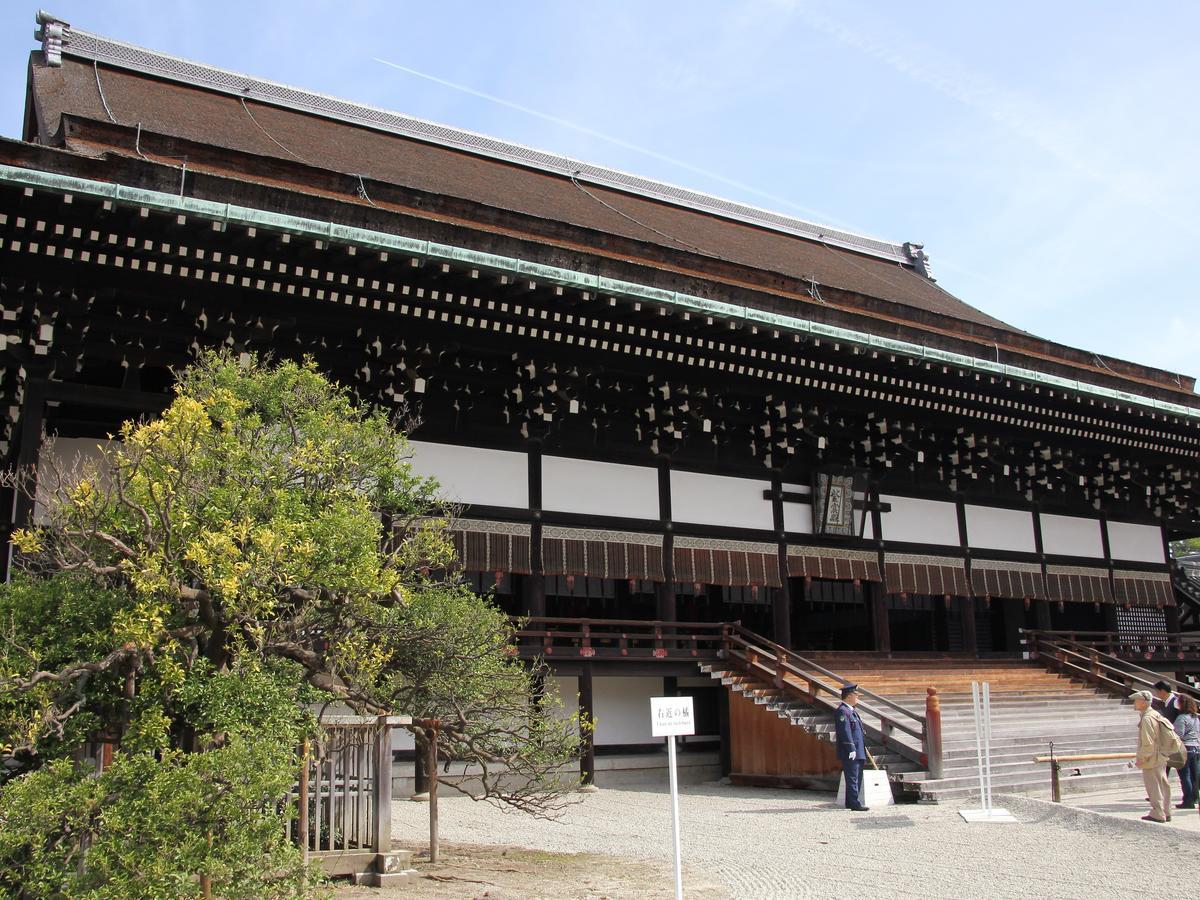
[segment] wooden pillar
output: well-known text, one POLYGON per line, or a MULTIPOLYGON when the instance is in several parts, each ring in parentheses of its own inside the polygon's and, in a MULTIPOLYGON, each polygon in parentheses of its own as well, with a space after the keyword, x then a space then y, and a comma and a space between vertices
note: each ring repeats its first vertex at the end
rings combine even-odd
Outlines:
POLYGON ((663 565, 664 581, 655 585, 656 597, 656 617, 661 621, 678 621, 673 564, 673 535, 668 532, 663 538, 663 565))
POLYGON ((414 731, 414 780, 413 795, 426 795, 429 790, 429 782, 427 752, 423 736, 423 731, 414 731))
POLYGON ((544 617, 546 613, 546 589, 545 576, 538 573, 524 577, 523 582, 524 606, 525 614, 531 617, 544 617))
MULTIPOLYGON (((390 852, 392 837, 391 821, 392 801, 392 764, 391 727, 387 723, 387 716, 380 716, 375 735, 375 748, 374 818, 375 830, 372 849, 377 854, 390 852)), ((333 819, 331 806, 330 822, 333 819)))
POLYGON ((976 608, 976 600, 972 597, 966 597, 960 606, 961 614, 961 629, 964 653, 970 656, 978 656, 978 643, 975 612, 976 608))
MULTIPOLYGON (((673 559, 673 539, 669 522, 664 517, 663 524, 666 529, 663 540, 663 567, 664 581, 655 585, 656 607, 656 619, 666 622, 674 622, 679 620, 675 587, 673 559)), ((672 628, 666 628, 663 633, 665 638, 663 647, 669 651, 675 649, 676 643, 671 637, 676 631, 672 628)), ((660 487, 664 483, 668 486, 662 489, 667 493, 664 500, 665 515, 669 516, 669 472, 667 477, 660 477, 660 487)))
POLYGON ((1052 630, 1052 623, 1051 616, 1050 601, 1046 600, 1034 600, 1033 605, 1035 616, 1035 622, 1037 630, 1047 631, 1052 630))
POLYGON ((37 482, 37 467, 42 439, 47 387, 44 380, 29 378, 26 382, 21 412, 20 431, 14 468, 25 477, 12 494, 11 520, 7 531, 4 551, 0 558, 3 580, 8 581, 10 574, 12 557, 11 534, 13 529, 27 527, 33 520, 37 482))
POLYGON ((719 764, 722 777, 728 776, 731 771, 731 740, 729 706, 729 689, 721 684, 718 695, 718 722, 720 739, 719 750, 719 764))
MULTIPOLYGON (((1177 606, 1164 607, 1164 614, 1170 652, 1173 657, 1178 651, 1181 632, 1180 612, 1177 606)), ((1180 664, 1173 673, 1173 677, 1179 681, 1186 681, 1186 672, 1180 664)))
POLYGON ((874 650, 883 652, 890 655, 891 651, 889 611, 887 605, 886 599, 881 586, 868 583, 862 585, 855 591, 869 599, 872 613, 872 621, 874 640, 874 650))
POLYGON ((773 641, 790 650, 792 646, 791 631, 790 600, 790 592, 785 578, 782 588, 769 588, 773 610, 773 641))
POLYGON ((772 475, 771 489, 773 525, 778 542, 778 571, 781 587, 772 590, 771 599, 773 610, 773 638, 776 643, 788 649, 793 647, 791 612, 791 593, 788 569, 786 532, 782 498, 783 494, 782 474, 776 470, 772 475))
MULTIPOLYGON (((594 723, 594 700, 592 668, 590 664, 584 664, 579 677, 579 701, 580 711, 589 723, 594 723)), ((583 735, 583 744, 580 759, 580 769, 581 781, 584 786, 594 786, 595 774, 595 749, 594 732, 590 727, 583 735)))
POLYGON ((1004 629, 1003 634, 1004 645, 1006 652, 1017 654, 1022 653, 1021 637, 1020 630, 1024 627, 1025 619, 1025 613, 1024 600, 1020 598, 993 598, 992 603, 1002 603, 1004 629))

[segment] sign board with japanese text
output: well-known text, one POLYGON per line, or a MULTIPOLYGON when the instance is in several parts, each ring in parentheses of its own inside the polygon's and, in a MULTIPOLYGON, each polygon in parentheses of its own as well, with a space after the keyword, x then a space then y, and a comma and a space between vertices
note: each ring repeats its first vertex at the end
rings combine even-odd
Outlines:
POLYGON ((695 720, 692 696, 681 696, 679 697, 651 697, 652 735, 656 737, 660 736, 695 735, 695 720))

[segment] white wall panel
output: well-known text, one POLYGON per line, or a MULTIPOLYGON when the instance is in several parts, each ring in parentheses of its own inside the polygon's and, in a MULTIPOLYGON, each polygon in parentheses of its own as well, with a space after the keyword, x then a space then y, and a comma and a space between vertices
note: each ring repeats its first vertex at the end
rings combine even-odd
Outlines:
POLYGON ((660 517, 658 479, 658 471, 654 468, 548 456, 542 456, 542 504, 545 510, 655 520, 660 517))
POLYGON ((525 453, 485 449, 447 444, 410 441, 415 456, 411 461, 414 468, 420 474, 437 478, 447 499, 456 503, 522 508, 528 508, 528 459, 525 453))
MULTIPOLYGON (((806 534, 812 533, 812 508, 810 503, 784 502, 783 507, 784 527, 787 532, 806 534)), ((783 484, 782 488, 785 493, 799 493, 811 496, 811 488, 806 485, 783 484)))
POLYGON ((771 488, 771 482, 672 470, 671 480, 672 517, 674 521, 701 524, 721 525, 733 528, 773 529, 772 503, 763 498, 763 491, 771 488))
POLYGON ((1029 553, 1036 553, 1036 540, 1032 512, 1028 510, 1018 510, 966 505, 965 509, 969 547, 1029 553))
POLYGON ((594 677, 593 682, 593 694, 596 722, 595 741, 596 745, 629 744, 644 744, 661 742, 663 738, 656 738, 651 735, 650 698, 663 694, 663 679, 659 677, 594 677))
POLYGON ((891 511, 882 513, 882 528, 884 540, 943 545, 958 547, 960 542, 956 507, 954 503, 885 495, 881 495, 881 502, 891 505, 891 511))
POLYGON ((48 452, 44 447, 39 453, 39 469, 41 473, 37 482, 34 512, 34 522, 41 522, 44 516, 44 505, 52 486, 52 472, 56 470, 66 479, 77 466, 85 466, 101 459, 102 453, 101 448, 109 445, 109 441, 93 438, 55 438, 48 452))
POLYGON ((1048 554, 1098 558, 1104 559, 1103 544, 1099 520, 1049 514, 1041 514, 1041 524, 1044 552, 1048 554))
POLYGON ((1113 559, 1164 564, 1165 556, 1161 527, 1108 521, 1108 529, 1111 555, 1113 559))

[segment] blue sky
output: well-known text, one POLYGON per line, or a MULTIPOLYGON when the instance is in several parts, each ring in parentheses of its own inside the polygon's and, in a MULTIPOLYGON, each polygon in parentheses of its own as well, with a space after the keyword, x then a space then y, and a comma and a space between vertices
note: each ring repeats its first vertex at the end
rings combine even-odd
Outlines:
MULTIPOLYGON (((1165 1, 1140 7, 1115 2, 893 3, 771 0, 669 2, 533 0, 421 2, 125 2, 41 0, 52 12, 83 29, 196 60, 419 116, 897 241, 924 241, 940 284, 972 305, 1047 339, 1200 377, 1200 289, 1193 269, 1200 260, 1200 104, 1193 95, 1200 82, 1200 3, 1165 1), (398 70, 377 60, 395 63, 579 126, 574 128, 398 70)), ((27 60, 37 4, 6 0, 0 13, 0 134, 19 137, 27 60)))

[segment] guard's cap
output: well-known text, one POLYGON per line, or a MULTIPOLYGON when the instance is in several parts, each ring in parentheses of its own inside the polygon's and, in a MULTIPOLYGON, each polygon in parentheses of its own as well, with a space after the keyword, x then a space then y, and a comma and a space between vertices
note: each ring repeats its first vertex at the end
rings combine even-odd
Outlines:
POLYGON ((1136 700, 1140 699, 1148 702, 1153 702, 1154 698, 1151 692, 1147 690, 1141 690, 1136 692, 1135 692, 1129 696, 1129 700, 1136 700))
POLYGON ((846 684, 841 687, 840 696, 844 699, 850 694, 859 690, 859 685, 850 683, 852 684, 846 684))

